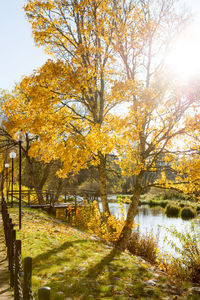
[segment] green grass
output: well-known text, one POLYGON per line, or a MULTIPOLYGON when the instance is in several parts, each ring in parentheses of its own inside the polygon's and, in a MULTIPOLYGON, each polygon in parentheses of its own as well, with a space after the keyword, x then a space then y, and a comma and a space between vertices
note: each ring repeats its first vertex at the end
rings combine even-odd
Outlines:
MULTIPOLYGON (((41 211, 23 208, 22 226, 22 230, 17 232, 17 238, 22 239, 22 258, 30 255, 33 259, 33 274, 32 283, 35 296, 39 287, 43 286, 47 286, 51 287, 51 300, 70 298, 73 299, 158 299, 163 299, 171 295, 170 284, 168 278, 160 273, 156 275, 151 265, 135 256, 129 254, 115 249, 94 238, 87 234, 70 227, 66 224, 54 219, 41 211), (153 287, 148 280, 153 280, 155 284, 153 287)), ((14 208, 9 210, 14 222, 17 218, 18 210, 14 208)), ((177 294, 185 295, 185 292, 180 287, 177 294)), ((178 299, 189 299, 186 295, 178 299)))

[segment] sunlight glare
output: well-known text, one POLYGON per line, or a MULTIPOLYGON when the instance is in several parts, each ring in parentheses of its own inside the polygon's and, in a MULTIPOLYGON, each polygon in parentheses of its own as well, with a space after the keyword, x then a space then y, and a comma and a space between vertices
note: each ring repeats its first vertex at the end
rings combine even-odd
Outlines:
POLYGON ((186 31, 183 35, 179 37, 175 43, 173 49, 169 54, 167 58, 167 63, 170 73, 172 73, 176 76, 179 81, 185 82, 189 81, 192 77, 198 76, 200 73, 200 38, 199 31, 195 30, 197 29, 192 27, 186 31))

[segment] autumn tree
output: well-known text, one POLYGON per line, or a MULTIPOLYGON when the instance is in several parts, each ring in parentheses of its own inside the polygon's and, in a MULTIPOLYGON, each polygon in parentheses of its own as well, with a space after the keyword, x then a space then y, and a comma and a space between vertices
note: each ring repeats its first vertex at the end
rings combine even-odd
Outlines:
MULTIPOLYGON (((8 103, 6 113, 10 114, 9 110, 23 107, 26 117, 17 117, 24 122, 26 129, 31 126, 31 132, 39 135, 39 140, 35 144, 30 153, 34 155, 40 155, 46 162, 58 157, 63 163, 63 169, 59 172, 59 176, 63 176, 72 171, 76 173, 90 163, 98 167, 100 182, 100 191, 105 217, 110 215, 107 198, 106 171, 107 154, 110 154, 115 147, 116 141, 116 136, 112 134, 114 123, 111 125, 112 118, 111 111, 115 106, 125 100, 125 92, 121 86, 121 76, 118 71, 114 43, 116 36, 115 18, 123 9, 123 3, 111 0, 105 1, 65 1, 27 1, 25 8, 28 19, 32 25, 33 36, 37 45, 43 46, 48 53, 53 55, 57 61, 49 61, 34 75, 24 79, 18 88, 18 94, 13 97, 18 100, 11 107, 8 103), (23 96, 17 97, 23 89, 23 96), (44 120, 48 120, 44 125, 44 120)), ((140 15, 134 4, 130 0, 129 7, 129 18, 139 21, 140 15)))
POLYGON ((179 15, 176 13, 177 9, 176 2, 172 0, 168 1, 160 0, 160 1, 146 0, 137 2, 140 8, 143 13, 144 17, 141 21, 141 26, 135 34, 135 27, 133 30, 129 29, 127 35, 121 34, 121 26, 125 27, 128 26, 126 19, 126 9, 123 15, 119 16, 120 22, 116 23, 118 30, 116 45, 123 68, 123 72, 126 76, 127 81, 135 85, 134 89, 130 90, 130 103, 128 115, 119 122, 123 144, 118 150, 121 155, 121 161, 120 165, 125 175, 134 176, 135 180, 132 199, 129 208, 125 225, 117 243, 122 248, 126 247, 131 234, 134 218, 137 213, 139 199, 142 192, 149 187, 154 186, 165 188, 169 188, 174 187, 174 182, 167 179, 166 175, 168 171, 175 174, 173 178, 181 176, 177 166, 179 158, 183 155, 185 148, 190 149, 188 142, 184 147, 178 147, 181 142, 183 143, 187 128, 186 120, 187 112, 195 109, 197 97, 192 97, 184 91, 183 87, 178 85, 175 78, 171 80, 166 71, 166 58, 172 42, 180 31, 184 28, 188 18, 185 14, 179 15), (151 176, 151 181, 144 180, 147 174, 156 174, 156 176, 151 176), (137 41, 133 40, 137 35, 137 41))

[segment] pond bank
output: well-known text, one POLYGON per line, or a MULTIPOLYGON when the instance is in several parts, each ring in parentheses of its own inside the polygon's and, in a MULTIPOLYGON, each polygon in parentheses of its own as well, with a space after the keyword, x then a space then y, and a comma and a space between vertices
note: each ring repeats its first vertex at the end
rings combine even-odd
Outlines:
MULTIPOLYGON (((176 217, 180 217, 185 220, 193 219, 194 218, 200 214, 200 204, 197 202, 187 200, 183 198, 173 198, 173 197, 168 199, 165 195, 161 194, 155 196, 146 194, 142 195, 139 201, 139 206, 143 205, 147 205, 150 207, 161 207, 165 209, 165 212, 167 216, 176 217)), ((110 202, 112 202, 116 203, 117 202, 128 203, 132 200, 130 195, 114 195, 110 198, 110 202)))
MULTIPOLYGON (((17 238, 22 238, 22 257, 29 256, 33 257, 33 290, 37 291, 38 287, 42 285, 50 286, 52 293, 52 299, 80 299, 100 299, 104 298, 111 299, 158 299, 162 300, 179 299, 181 300, 192 299, 194 295, 199 295, 193 289, 191 284, 182 283, 171 278, 157 268, 137 257, 126 252, 121 252, 117 251, 97 238, 86 233, 75 229, 63 222, 55 219, 45 213, 38 210, 23 208, 22 222, 23 226, 21 231, 17 231, 17 238)), ((18 221, 18 212, 17 207, 9 210, 13 220, 18 221)))
MULTIPOLYGON (((167 217, 164 212, 162 208, 158 207, 150 207, 146 205, 138 207, 138 213, 135 219, 135 223, 139 225, 139 230, 141 234, 152 233, 156 236, 158 236, 158 246, 161 253, 170 253, 177 256, 176 251, 171 248, 166 239, 167 234, 169 241, 173 239, 177 246, 180 246, 180 243, 171 235, 166 231, 165 227, 169 228, 170 226, 174 226, 183 233, 190 225, 190 221, 182 220, 181 218, 167 217)), ((121 219, 123 214, 127 215, 129 204, 123 204, 123 213, 120 206, 120 204, 111 202, 113 203, 109 203, 109 207, 111 212, 116 218, 121 219)), ((102 210, 102 206, 100 202, 99 204, 100 210, 102 210)))

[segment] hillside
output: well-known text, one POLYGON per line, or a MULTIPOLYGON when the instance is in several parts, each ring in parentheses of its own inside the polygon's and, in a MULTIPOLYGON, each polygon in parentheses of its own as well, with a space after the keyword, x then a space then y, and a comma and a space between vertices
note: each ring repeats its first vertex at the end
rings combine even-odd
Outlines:
MULTIPOLYGON (((121 252, 104 243, 97 238, 75 229, 43 212, 36 210, 23 208, 22 230, 17 232, 17 238, 22 239, 22 258, 29 256, 33 257, 33 279, 32 281, 34 294, 42 286, 47 286, 51 287, 51 299, 147 299, 199 299, 191 295, 189 285, 177 283, 172 279, 170 280, 166 275, 140 258, 125 252, 121 252)), ((13 220, 17 220, 18 211, 14 208, 9 210, 13 220)))

